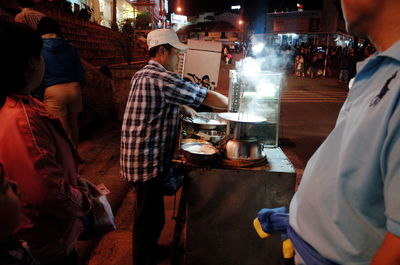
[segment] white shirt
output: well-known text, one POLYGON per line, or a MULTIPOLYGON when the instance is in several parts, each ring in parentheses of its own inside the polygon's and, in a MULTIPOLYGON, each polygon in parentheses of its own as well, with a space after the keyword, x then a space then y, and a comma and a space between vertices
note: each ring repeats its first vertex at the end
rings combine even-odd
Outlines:
POLYGON ((400 41, 384 52, 376 55, 357 65, 358 73, 348 97, 341 110, 335 127, 307 164, 300 186, 290 205, 290 224, 298 234, 324 257, 339 264, 353 265, 369 265, 375 253, 380 246, 385 235, 389 231, 400 238, 400 46, 400 41))

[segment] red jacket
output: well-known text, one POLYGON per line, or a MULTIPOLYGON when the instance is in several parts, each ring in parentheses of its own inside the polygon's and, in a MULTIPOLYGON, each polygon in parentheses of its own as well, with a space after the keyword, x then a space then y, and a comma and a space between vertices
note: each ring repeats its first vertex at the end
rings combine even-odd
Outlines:
POLYGON ((81 217, 87 215, 92 205, 85 189, 79 185, 78 178, 79 178, 76 160, 76 153, 65 133, 60 122, 49 115, 41 103, 29 96, 20 96, 14 95, 7 98, 5 103, 0 109, 0 161, 4 166, 7 177, 17 182, 21 196, 21 200, 23 204, 23 212, 29 219, 32 227, 22 229, 17 236, 28 241, 33 253, 43 262, 50 262, 64 257, 70 253, 83 229, 81 217))

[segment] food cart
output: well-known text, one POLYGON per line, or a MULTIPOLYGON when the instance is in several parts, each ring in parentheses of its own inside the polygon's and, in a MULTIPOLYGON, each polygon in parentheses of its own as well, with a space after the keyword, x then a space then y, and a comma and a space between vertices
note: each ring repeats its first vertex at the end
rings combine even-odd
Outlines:
POLYGON ((232 70, 230 76, 229 113, 215 114, 202 114, 203 116, 210 115, 205 121, 185 120, 182 129, 184 154, 179 163, 187 164, 194 168, 188 175, 183 189, 174 241, 175 251, 182 237, 184 251, 183 258, 179 259, 174 250, 171 264, 204 265, 270 265, 284 264, 279 234, 262 240, 258 236, 252 225, 254 219, 261 208, 273 208, 288 205, 294 193, 296 177, 294 168, 278 145, 278 139, 281 75, 268 72, 259 73, 257 77, 258 83, 252 83, 232 70), (225 132, 225 137, 217 144, 211 141, 213 135, 220 135, 216 132, 210 133, 209 144, 213 144, 218 153, 200 154, 196 161, 196 152, 188 154, 186 146, 193 144, 204 144, 202 134, 197 134, 200 128, 205 135, 209 131, 225 132), (185 226, 181 221, 185 220, 185 226))

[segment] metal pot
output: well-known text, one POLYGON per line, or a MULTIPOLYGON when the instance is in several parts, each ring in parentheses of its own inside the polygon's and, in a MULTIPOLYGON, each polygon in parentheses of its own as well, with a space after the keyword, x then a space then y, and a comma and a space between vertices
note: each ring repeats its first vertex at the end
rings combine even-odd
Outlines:
POLYGON ((217 113, 207 112, 199 112, 200 117, 197 117, 193 119, 186 117, 182 119, 186 125, 190 125, 194 130, 194 131, 205 130, 225 130, 227 121, 219 117, 217 113), (214 121, 211 124, 210 121, 214 121))
POLYGON ((195 135, 199 137, 199 138, 203 140, 208 141, 216 145, 216 143, 217 145, 224 136, 224 133, 216 130, 201 130, 195 133, 195 135))
POLYGON ((218 149, 213 146, 212 144, 208 143, 200 143, 194 142, 192 143, 186 143, 181 145, 181 149, 184 156, 189 162, 196 164, 208 164, 214 160, 215 160, 216 156, 218 152, 218 149), (208 146, 211 150, 212 148, 213 152, 207 153, 203 153, 193 152, 192 149, 198 147, 202 147, 204 146, 208 146))
POLYGON ((226 149, 226 154, 227 158, 234 160, 255 160, 260 159, 265 157, 263 153, 263 145, 256 140, 258 139, 252 138, 248 138, 246 139, 242 139, 238 140, 236 139, 232 139, 227 142, 225 147, 226 149))

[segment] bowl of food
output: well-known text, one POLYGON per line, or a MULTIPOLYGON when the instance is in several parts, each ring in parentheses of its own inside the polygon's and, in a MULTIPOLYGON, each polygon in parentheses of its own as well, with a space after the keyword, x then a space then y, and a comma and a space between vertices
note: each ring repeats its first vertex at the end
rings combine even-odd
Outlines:
POLYGON ((208 141, 216 145, 217 144, 219 143, 224 136, 224 132, 219 131, 215 130, 201 130, 195 133, 195 135, 199 137, 199 138, 203 140, 208 141))
POLYGON ((211 144, 209 143, 195 142, 191 142, 193 143, 186 143, 181 145, 181 149, 184 156, 189 162, 196 164, 205 164, 209 163, 215 159, 217 152, 218 154, 218 149, 211 144))

